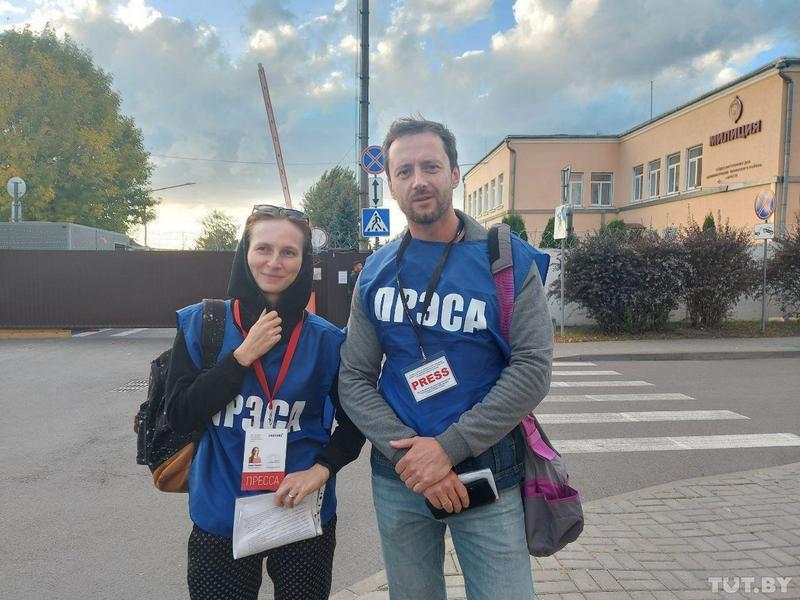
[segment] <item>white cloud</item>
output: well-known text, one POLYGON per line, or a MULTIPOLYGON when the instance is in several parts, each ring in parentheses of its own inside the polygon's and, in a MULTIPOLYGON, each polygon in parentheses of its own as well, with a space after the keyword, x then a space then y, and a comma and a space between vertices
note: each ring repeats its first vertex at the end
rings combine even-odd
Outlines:
POLYGON ((455 57, 455 60, 459 60, 466 59, 472 57, 484 55, 486 53, 482 50, 470 50, 466 51, 457 57, 455 57))
POLYGON ((485 17, 494 0, 461 0, 457 2, 450 0, 407 0, 398 4, 392 18, 394 25, 403 30, 413 30, 423 33, 437 29, 457 29, 471 24, 485 17))
POLYGON ((297 39, 297 31, 293 26, 285 24, 271 30, 259 30, 250 38, 249 45, 252 50, 258 50, 267 51, 273 53, 277 51, 281 45, 293 39, 297 39))
POLYGON ((160 12, 145 4, 144 0, 129 0, 127 5, 120 4, 116 9, 114 15, 117 20, 125 25, 132 31, 139 31, 149 26, 162 16, 160 12))
POLYGON ((5 0, 0 2, 0 14, 24 14, 26 11, 26 9, 16 6, 5 0))
POLYGON ((340 41, 339 46, 340 49, 349 54, 357 54, 359 46, 359 41, 352 34, 348 34, 340 41))

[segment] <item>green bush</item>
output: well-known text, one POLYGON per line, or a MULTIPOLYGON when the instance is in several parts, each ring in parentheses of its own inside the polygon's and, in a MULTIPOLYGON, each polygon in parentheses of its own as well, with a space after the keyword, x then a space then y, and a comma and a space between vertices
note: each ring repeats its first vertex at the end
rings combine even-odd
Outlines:
POLYGON ((614 235, 623 238, 627 238, 628 234, 628 229, 624 221, 620 219, 615 219, 607 223, 605 227, 600 231, 608 235, 614 235))
POLYGON ((560 242, 558 242, 553 238, 554 232, 554 217, 550 217, 546 225, 541 238, 539 245, 540 248, 555 248, 560 247, 560 242))
POLYGON ((693 220, 680 231, 679 241, 685 252, 687 268, 684 274, 684 298, 692 327, 718 328, 728 315, 741 297, 751 295, 756 291, 759 278, 757 264, 751 250, 752 236, 749 230, 732 228, 728 223, 704 230, 693 220))
POLYGON ((768 289, 770 294, 777 299, 782 312, 786 316, 800 316, 800 216, 793 230, 789 232, 785 238, 775 238, 774 243, 775 251, 768 263, 768 289))
POLYGON ((525 228, 524 220, 518 215, 514 213, 510 213, 502 218, 502 222, 510 225, 512 232, 518 235, 523 241, 528 241, 528 237, 525 228))
MULTIPOLYGON (((567 251, 565 270, 565 300, 577 303, 586 309, 588 316, 596 321, 604 332, 636 332, 658 329, 667 322, 670 312, 676 309, 683 292, 685 264, 684 252, 677 243, 663 239, 651 230, 630 238, 615 234, 610 235, 607 228, 581 239, 572 249, 567 251)), ((550 296, 559 296, 560 284, 556 281, 551 285, 550 296)), ((619 233, 619 227, 610 230, 619 233)))
POLYGON ((706 231, 710 229, 715 229, 715 222, 713 216, 710 211, 706 216, 702 225, 702 231, 706 231))

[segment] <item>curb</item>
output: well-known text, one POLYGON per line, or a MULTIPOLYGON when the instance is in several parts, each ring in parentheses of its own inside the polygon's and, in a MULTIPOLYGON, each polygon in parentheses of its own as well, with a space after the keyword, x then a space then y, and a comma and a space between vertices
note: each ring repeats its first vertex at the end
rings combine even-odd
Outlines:
POLYGON ((763 351, 732 351, 692 352, 636 353, 575 354, 554 356, 554 360, 563 360, 590 361, 594 360, 615 361, 672 361, 703 360, 707 361, 718 360, 737 360, 760 359, 791 358, 800 358, 800 350, 767 350, 763 351))

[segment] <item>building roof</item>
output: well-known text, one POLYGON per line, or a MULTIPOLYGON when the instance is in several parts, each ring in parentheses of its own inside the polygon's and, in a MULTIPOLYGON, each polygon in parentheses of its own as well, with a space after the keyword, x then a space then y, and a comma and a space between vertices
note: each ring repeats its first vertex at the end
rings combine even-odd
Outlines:
POLYGON ((463 174, 462 179, 483 163, 485 159, 503 145, 511 141, 534 140, 587 140, 585 139, 616 141, 638 130, 653 124, 708 98, 721 93, 748 80, 773 69, 779 71, 791 66, 800 66, 800 57, 781 57, 740 77, 714 89, 655 117, 637 125, 619 134, 546 134, 524 135, 515 134, 506 136, 467 171, 463 174))

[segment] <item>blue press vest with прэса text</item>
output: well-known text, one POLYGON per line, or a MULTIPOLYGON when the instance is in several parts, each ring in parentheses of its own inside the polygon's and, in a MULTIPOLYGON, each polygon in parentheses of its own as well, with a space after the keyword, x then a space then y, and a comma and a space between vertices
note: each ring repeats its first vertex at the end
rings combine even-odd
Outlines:
MULTIPOLYGON (((268 414, 268 402, 254 372, 251 368, 244 379, 240 392, 218 413, 211 418, 199 442, 191 467, 189 479, 189 506, 191 519, 201 529, 220 536, 232 537, 235 497, 264 493, 240 491, 245 429, 265 427, 268 414)), ((334 408, 329 393, 338 372, 340 346, 345 339, 342 331, 316 315, 307 314, 295 354, 285 379, 274 401, 275 428, 288 428, 286 474, 313 466, 318 450, 329 443, 334 408)), ((184 334, 187 348, 196 367, 201 368, 202 304, 196 304, 177 311, 178 326, 184 334)), ((225 330, 220 359, 233 352, 244 340, 232 318, 231 301, 227 300, 225 330)), ((261 360, 268 382, 274 385, 287 345, 283 343, 269 351, 261 360)), ((326 524, 336 512, 335 477, 331 477, 326 485, 321 517, 326 524)))

